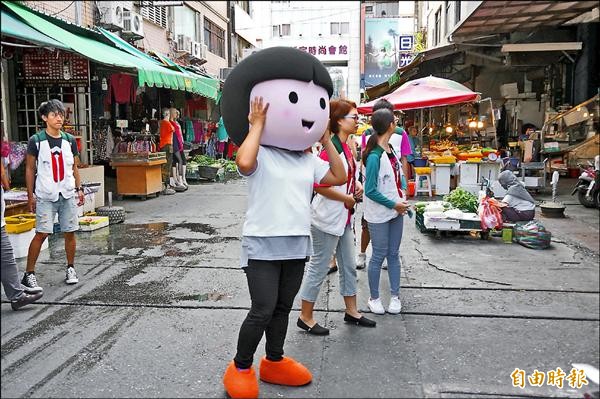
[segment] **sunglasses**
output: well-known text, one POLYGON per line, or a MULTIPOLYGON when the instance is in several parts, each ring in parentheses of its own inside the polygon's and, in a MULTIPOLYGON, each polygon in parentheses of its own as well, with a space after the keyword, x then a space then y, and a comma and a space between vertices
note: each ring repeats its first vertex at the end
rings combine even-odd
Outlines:
POLYGON ((342 118, 346 118, 353 119, 356 121, 360 120, 359 119, 359 116, 355 114, 353 115, 347 115, 342 118))

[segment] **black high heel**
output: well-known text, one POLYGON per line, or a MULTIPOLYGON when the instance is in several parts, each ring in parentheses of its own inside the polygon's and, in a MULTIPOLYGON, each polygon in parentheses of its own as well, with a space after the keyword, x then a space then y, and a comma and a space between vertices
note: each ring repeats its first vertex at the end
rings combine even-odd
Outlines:
POLYGON ((346 322, 358 325, 358 326, 369 327, 376 327, 376 322, 367 318, 363 316, 359 317, 361 318, 356 318, 346 313, 345 312, 344 321, 346 322))

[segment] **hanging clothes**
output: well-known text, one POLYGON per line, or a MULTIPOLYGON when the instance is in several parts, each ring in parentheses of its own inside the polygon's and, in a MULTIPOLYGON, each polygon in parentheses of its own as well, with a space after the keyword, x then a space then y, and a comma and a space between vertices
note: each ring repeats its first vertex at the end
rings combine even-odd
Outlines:
POLYGON ((224 124, 222 116, 217 124, 217 128, 216 132, 218 141, 221 142, 227 141, 228 137, 229 137, 226 130, 224 124))
POLYGON ((136 89, 133 76, 127 74, 120 73, 111 75, 110 79, 110 83, 111 89, 114 99, 116 103, 121 104, 135 103, 136 95, 136 89))
POLYGON ((188 118, 185 118, 184 122, 185 136, 185 142, 191 143, 194 142, 195 138, 195 132, 192 120, 188 118))

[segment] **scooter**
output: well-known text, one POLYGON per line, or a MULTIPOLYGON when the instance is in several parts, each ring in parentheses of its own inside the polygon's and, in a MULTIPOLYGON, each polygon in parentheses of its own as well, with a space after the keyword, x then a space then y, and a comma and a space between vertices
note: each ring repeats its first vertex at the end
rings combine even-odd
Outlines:
POLYGON ((594 160, 594 166, 588 160, 588 166, 577 165, 582 169, 581 174, 575 187, 573 190, 571 195, 577 193, 579 202, 585 207, 591 208, 600 206, 600 155, 597 155, 594 160))

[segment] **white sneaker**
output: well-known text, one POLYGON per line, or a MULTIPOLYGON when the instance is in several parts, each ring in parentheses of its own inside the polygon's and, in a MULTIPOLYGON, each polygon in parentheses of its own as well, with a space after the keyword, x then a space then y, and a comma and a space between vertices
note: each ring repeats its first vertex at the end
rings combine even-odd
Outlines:
POLYGON ((67 267, 66 272, 66 276, 65 280, 66 284, 75 284, 79 282, 74 267, 70 266, 71 267, 67 267))
POLYGON ((356 269, 364 269, 366 266, 366 253, 359 253, 357 257, 356 265, 356 269))
POLYGON ((380 298, 374 299, 369 298, 368 302, 368 306, 372 313, 381 315, 385 314, 385 310, 382 303, 380 298))
POLYGON ((387 312, 391 314, 399 314, 401 310, 401 302, 398 296, 392 296, 390 302, 387 312))

